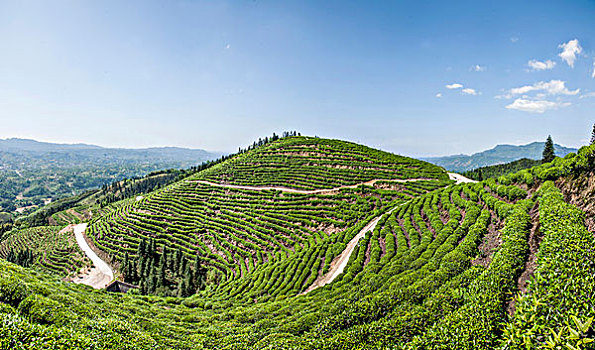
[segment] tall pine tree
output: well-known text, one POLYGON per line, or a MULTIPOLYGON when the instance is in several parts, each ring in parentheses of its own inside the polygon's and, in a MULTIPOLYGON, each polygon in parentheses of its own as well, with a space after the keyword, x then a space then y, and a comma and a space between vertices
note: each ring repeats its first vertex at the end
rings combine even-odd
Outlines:
POLYGON ((593 126, 592 135, 590 143, 591 145, 595 144, 595 123, 593 126))
POLYGON ((547 163, 553 161, 555 157, 555 153, 553 140, 552 139, 550 134, 545 142, 545 146, 542 155, 542 163, 547 163))

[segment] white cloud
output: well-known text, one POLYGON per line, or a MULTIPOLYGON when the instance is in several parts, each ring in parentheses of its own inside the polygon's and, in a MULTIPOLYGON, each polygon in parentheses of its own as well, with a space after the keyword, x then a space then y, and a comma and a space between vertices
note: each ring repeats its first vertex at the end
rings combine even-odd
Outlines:
POLYGON ((516 88, 510 89, 506 94, 501 96, 496 96, 499 98, 511 98, 517 95, 523 95, 528 93, 533 92, 543 93, 549 95, 577 95, 580 91, 580 89, 572 90, 568 90, 565 85, 565 82, 560 80, 552 80, 549 82, 538 82, 532 85, 528 85, 516 88))
POLYGON ((442 93, 437 93, 436 96, 438 98, 442 97, 442 93))
POLYGON ((563 60, 571 67, 574 67, 574 62, 576 59, 576 55, 582 53, 582 48, 579 43, 579 42, 576 38, 565 43, 560 44, 559 47, 563 49, 559 56, 563 60))
POLYGON ((463 87, 463 85, 458 83, 452 83, 454 84, 449 84, 445 86, 448 89, 458 89, 463 87))
POLYGON ((592 78, 595 78, 595 60, 594 58, 593 67, 592 78))
POLYGON ((477 72, 481 72, 486 71, 487 68, 484 66, 476 65, 474 65, 470 67, 470 70, 477 72))
POLYGON ((462 91, 463 94, 472 95, 478 95, 479 93, 475 90, 471 88, 464 88, 462 91))
POLYGON ((548 60, 544 61, 544 62, 536 60, 531 60, 528 62, 528 66, 534 71, 547 70, 553 69, 556 64, 554 61, 548 60))
POLYGON ((230 49, 231 47, 230 43, 229 45, 228 43, 225 47, 225 49, 230 49))
POLYGON ((517 37, 511 37, 510 40, 512 43, 515 43, 519 41, 519 38, 517 37))
POLYGON ((584 94, 579 97, 580 99, 587 98, 595 97, 595 92, 589 92, 584 94))
POLYGON ((507 109, 517 110, 525 112, 533 113, 537 113, 541 114, 548 110, 557 109, 563 107, 569 106, 571 104, 567 102, 556 102, 544 100, 530 100, 523 98, 518 98, 512 103, 506 106, 507 109))

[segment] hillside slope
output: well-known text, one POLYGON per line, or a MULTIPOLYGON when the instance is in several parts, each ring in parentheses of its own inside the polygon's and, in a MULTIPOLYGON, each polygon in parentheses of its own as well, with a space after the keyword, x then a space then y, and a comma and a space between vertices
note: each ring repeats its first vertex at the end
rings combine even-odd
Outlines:
POLYGON ((47 272, 52 272, 61 277, 74 277, 81 269, 89 264, 88 260, 79 248, 72 233, 72 229, 68 230, 61 226, 43 226, 26 229, 16 230, 12 232, 0 242, 0 257, 9 261, 16 262, 22 265, 38 268, 47 272))
MULTIPOLYGON (((583 189, 572 192, 571 188, 591 183, 588 177, 595 168, 595 145, 547 164, 484 182, 442 186, 436 181, 406 183, 416 188, 385 189, 366 187, 347 191, 346 195, 360 197, 359 214, 348 209, 350 205, 339 206, 343 215, 363 215, 367 218, 327 238, 319 234, 302 241, 300 248, 215 286, 211 285, 188 298, 125 295, 97 292, 0 261, 0 345, 17 348, 123 349, 442 349, 536 349, 558 348, 592 349, 593 319, 595 315, 595 237, 585 224, 585 215, 580 206, 568 203, 563 199, 577 200, 583 189), (342 274, 330 284, 301 296, 292 295, 296 285, 326 265, 322 252, 341 251, 349 240, 373 218, 379 216, 377 226, 359 240, 342 274), (369 206, 367 198, 389 201, 378 208, 369 206)), ((179 203, 161 202, 160 207, 193 208, 185 203, 190 196, 216 202, 226 196, 237 200, 227 207, 242 205, 234 191, 205 197, 185 193, 179 183, 148 196, 168 195, 168 188, 180 189, 169 197, 183 196, 179 203)), ((306 208, 315 204, 325 208, 326 203, 318 196, 308 196, 298 206, 306 208)), ((250 204, 257 208, 263 202, 271 204, 289 195, 276 191, 277 196, 250 204)), ((188 210, 172 225, 190 220, 197 211, 188 210)), ((158 216, 152 221, 135 221, 128 225, 154 225, 163 217, 158 216)), ((236 227, 243 228, 252 221, 243 219, 236 227)), ((585 209, 590 208, 592 193, 585 199, 585 209)), ((185 236, 170 229, 174 237, 185 236)), ((113 215, 126 218, 127 212, 113 215)))
MULTIPOLYGON (((332 239, 334 243, 342 241, 348 230, 370 215, 386 206, 446 184, 447 174, 437 166, 340 141, 301 137, 289 137, 242 154, 128 204, 103 217, 93 219, 87 232, 99 248, 110 254, 112 258, 125 264, 126 254, 132 260, 144 255, 143 248, 146 244, 153 245, 152 250, 176 252, 176 261, 194 261, 198 258, 202 266, 208 270, 205 277, 209 281, 229 280, 245 276, 265 264, 271 266, 282 262, 287 256, 299 254, 306 248, 332 239), (287 187, 315 188, 347 186, 322 193, 294 193, 290 190, 269 188, 281 184, 287 187), (223 178, 229 183, 248 184, 267 187, 246 189, 212 185, 199 179, 215 180, 223 178), (351 186, 372 179, 379 180, 372 186, 355 187, 351 186), (323 161, 320 157, 321 152, 329 156, 323 161), (423 181, 403 182, 404 178, 423 181)), ((295 295, 306 287, 307 281, 318 276, 295 276, 281 285, 268 287, 267 296, 290 291, 295 295)), ((180 267, 169 266, 163 274, 167 291, 181 290, 180 267)), ((324 263, 319 272, 327 270, 331 261, 340 251, 336 248, 330 251, 320 249, 316 257, 312 256, 309 265, 324 263)), ((148 283, 151 291, 158 283, 135 277, 137 271, 147 269, 136 265, 125 268, 130 282, 148 283)), ((146 258, 157 265, 162 257, 151 255, 146 258)))
POLYGON ((196 174, 195 179, 206 180, 216 183, 225 183, 237 185, 278 186, 309 190, 358 184, 375 179, 397 179, 422 178, 448 180, 446 174, 439 168, 418 160, 392 154, 349 142, 309 137, 290 137, 280 142, 276 142, 249 152, 241 154, 228 161, 196 174))
MULTIPOLYGON (((520 146, 510 145, 498 145, 491 149, 470 155, 458 155, 439 157, 421 158, 424 160, 437 165, 441 166, 450 171, 463 172, 482 167, 506 163, 525 158, 536 160, 542 159, 542 152, 544 148, 544 142, 534 142, 529 144, 520 146)), ((555 150, 556 156, 563 157, 572 152, 576 152, 576 149, 555 144, 555 150)))

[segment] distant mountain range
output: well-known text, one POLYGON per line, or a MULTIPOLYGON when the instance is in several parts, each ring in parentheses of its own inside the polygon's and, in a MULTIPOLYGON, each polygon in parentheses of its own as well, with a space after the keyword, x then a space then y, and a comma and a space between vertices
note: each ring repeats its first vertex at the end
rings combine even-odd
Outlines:
POLYGON ((21 156, 26 158, 45 159, 55 165, 69 166, 76 162, 81 163, 103 163, 107 162, 125 164, 149 163, 182 168, 196 165, 205 161, 219 157, 222 154, 210 152, 200 149, 192 149, 173 147, 159 147, 139 149, 109 148, 86 144, 64 144, 41 142, 29 139, 9 138, 11 139, 0 139, 0 152, 21 156))
POLYGON ((171 147, 148 148, 142 149, 108 148, 85 144, 62 144, 42 142, 28 139, 0 139, 0 211, 23 213, 51 200, 77 194, 90 189, 95 189, 107 184, 127 178, 141 177, 152 172, 168 169, 186 169, 217 158, 221 155, 203 150, 171 147))
MULTIPOLYGON (((500 145, 488 150, 470 155, 456 155, 441 157, 420 158, 423 160, 441 166, 450 171, 462 172, 472 170, 481 167, 511 162, 522 158, 537 159, 541 159, 545 142, 534 142, 529 144, 517 146, 513 145, 500 145)), ((570 148, 555 144, 555 150, 556 156, 563 157, 569 153, 578 151, 574 148, 570 148)))

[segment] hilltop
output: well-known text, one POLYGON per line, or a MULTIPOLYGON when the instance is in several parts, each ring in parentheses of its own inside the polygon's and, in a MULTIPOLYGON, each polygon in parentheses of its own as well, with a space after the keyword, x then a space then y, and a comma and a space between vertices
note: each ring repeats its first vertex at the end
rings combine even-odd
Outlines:
MULTIPOLYGON (((544 142, 534 142, 529 144, 517 146, 515 145, 498 145, 491 149, 470 155, 456 155, 441 157, 420 158, 426 161, 441 166, 450 171, 463 172, 468 171, 482 167, 512 162, 524 158, 539 160, 542 158, 542 152, 544 148, 544 142)), ((575 148, 570 148, 555 144, 555 152, 557 157, 563 157, 570 153, 578 151, 575 148)))
MULTIPOLYGON (((552 162, 480 182, 453 184, 441 168, 427 163, 374 150, 343 141, 290 136, 250 149, 141 197, 132 197, 109 205, 91 219, 86 234, 121 277, 140 284, 141 288, 124 295, 91 290, 84 286, 65 283, 46 273, 0 261, 0 344, 18 348, 143 349, 508 349, 560 347, 589 348, 595 307, 595 262, 593 229, 595 146, 587 147, 552 162), (326 283, 315 283, 330 275, 326 283)), ((36 234, 23 230, 9 235, 15 241, 35 238, 36 234)))

